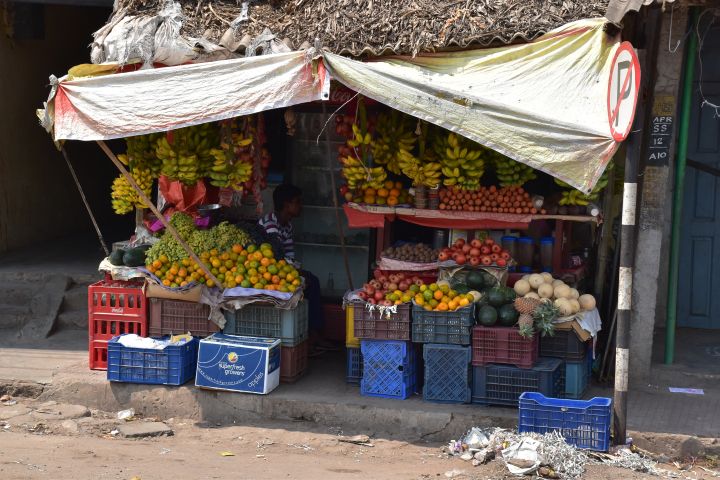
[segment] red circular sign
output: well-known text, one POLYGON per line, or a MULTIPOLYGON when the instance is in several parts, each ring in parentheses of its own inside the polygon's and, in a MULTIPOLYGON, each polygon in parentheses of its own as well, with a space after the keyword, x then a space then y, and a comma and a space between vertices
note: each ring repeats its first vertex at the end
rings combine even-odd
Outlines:
POLYGON ((619 142, 623 141, 630 133, 635 113, 640 87, 640 65, 633 46, 628 42, 622 42, 618 47, 612 61, 608 85, 607 104, 608 121, 613 139, 619 142))

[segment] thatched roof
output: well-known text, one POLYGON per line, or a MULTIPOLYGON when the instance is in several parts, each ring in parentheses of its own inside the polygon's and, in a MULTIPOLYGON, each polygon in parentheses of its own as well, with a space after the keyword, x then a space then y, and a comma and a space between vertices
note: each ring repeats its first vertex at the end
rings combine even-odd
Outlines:
MULTIPOLYGON (((323 46, 333 52, 352 56, 394 54, 416 54, 444 49, 506 44, 531 40, 552 29, 574 20, 603 16, 609 0, 288 0, 256 0, 248 2, 241 0, 179 0, 184 16, 181 32, 183 37, 204 38, 216 44, 239 46, 242 38, 258 37, 266 28, 295 50, 304 43, 313 44, 315 38, 319 38, 323 46), (241 19, 244 2, 249 4, 247 19, 241 19)), ((116 13, 155 15, 162 7, 163 0, 116 0, 116 13)))

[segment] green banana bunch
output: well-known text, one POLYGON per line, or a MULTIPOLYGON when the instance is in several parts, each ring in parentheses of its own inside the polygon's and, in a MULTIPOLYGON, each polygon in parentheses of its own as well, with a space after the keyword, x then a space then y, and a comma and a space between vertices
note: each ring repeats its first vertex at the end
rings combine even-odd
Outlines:
POLYGON ((442 172, 444 176, 443 184, 447 186, 459 186, 468 190, 477 190, 480 186, 480 180, 484 173, 485 161, 483 157, 484 150, 480 145, 457 135, 451 132, 444 138, 439 139, 434 146, 435 152, 439 155, 442 172))
POLYGON ((379 116, 376 125, 376 137, 372 143, 373 158, 376 164, 385 166, 388 171, 397 175, 402 173, 399 163, 399 154, 401 151, 410 152, 414 149, 417 139, 416 135, 414 134, 408 117, 397 111, 393 110, 390 114, 384 113, 379 116))
POLYGON ((157 138, 155 145, 155 153, 160 162, 160 173, 172 180, 178 180, 188 185, 193 185, 211 169, 215 159, 209 151, 213 148, 217 148, 220 144, 219 130, 216 124, 209 123, 195 126, 183 128, 172 131, 172 144, 168 139, 168 135, 163 135, 157 138))
POLYGON ((605 170, 593 189, 589 194, 585 194, 559 179, 555 178, 554 181, 558 185, 568 190, 562 191, 562 196, 559 202, 559 205, 574 205, 585 206, 592 202, 595 202, 599 200, 600 193, 606 188, 609 178, 609 173, 613 167, 613 163, 610 163, 605 170))
POLYGON ((149 169, 154 177, 158 177, 160 173, 162 163, 156 154, 155 149, 157 140, 164 135, 162 133, 150 134, 125 138, 127 149, 126 157, 128 160, 127 165, 144 169, 149 169))
POLYGON ((497 176, 501 187, 522 186, 529 181, 537 178, 534 169, 526 165, 511 159, 494 151, 488 149, 488 156, 493 159, 497 176))

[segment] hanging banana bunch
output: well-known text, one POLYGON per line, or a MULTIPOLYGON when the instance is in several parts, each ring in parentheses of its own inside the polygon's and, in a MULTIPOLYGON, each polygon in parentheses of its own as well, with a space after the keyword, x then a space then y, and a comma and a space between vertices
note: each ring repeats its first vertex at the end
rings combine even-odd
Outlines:
POLYGON ((156 140, 155 154, 161 163, 160 173, 172 180, 178 180, 187 185, 194 185, 201 178, 214 163, 214 158, 209 150, 213 148, 217 148, 220 144, 217 124, 209 123, 201 125, 183 128, 172 131, 156 140))
MULTIPOLYGON (((149 207, 142 201, 137 193, 122 174, 115 178, 112 185, 111 196, 113 209, 116 214, 121 215, 129 213, 133 211, 135 207, 143 208, 149 207)), ((153 182, 153 177, 150 169, 143 169, 135 167, 129 172, 137 184, 149 198, 153 182)), ((118 155, 118 158, 125 157, 119 161, 127 164, 127 155, 118 155)))
POLYGON ((554 180, 557 185, 567 189, 562 192, 562 197, 558 203, 562 206, 567 205, 572 205, 585 206, 592 202, 595 202, 599 200, 600 193, 605 189, 608 183, 609 173, 613 167, 612 160, 608 165, 594 188, 589 194, 585 194, 559 179, 555 178, 554 180))
POLYGON ((412 131, 410 123, 405 115, 395 110, 390 113, 383 113, 378 118, 376 128, 376 137, 372 144, 372 150, 374 162, 379 165, 384 165, 388 171, 397 175, 401 174, 402 170, 399 164, 399 153, 403 151, 410 153, 414 148, 417 138, 412 131))
POLYGON ((534 169, 522 163, 518 162, 490 149, 485 149, 488 150, 487 157, 492 158, 494 162, 497 176, 501 187, 522 186, 531 180, 537 178, 534 169))
POLYGON ((485 162, 483 156, 483 147, 454 133, 450 132, 444 140, 435 145, 434 149, 439 155, 442 172, 444 176, 443 185, 452 186, 456 185, 468 190, 477 190, 480 186, 480 180, 484 173, 485 162))
POLYGON ((159 176, 162 164, 161 160, 157 157, 155 149, 158 139, 164 135, 162 133, 153 134, 130 137, 125 139, 127 148, 126 154, 130 165, 143 169, 149 169, 155 179, 159 176))

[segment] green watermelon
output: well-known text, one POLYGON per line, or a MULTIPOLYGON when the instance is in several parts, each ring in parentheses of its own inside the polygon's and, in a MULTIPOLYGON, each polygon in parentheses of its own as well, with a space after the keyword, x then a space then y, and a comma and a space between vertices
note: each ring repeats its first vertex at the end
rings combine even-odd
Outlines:
POLYGON ((452 289, 456 291, 459 294, 466 294, 471 290, 468 285, 463 284, 459 284, 452 287, 452 289))
POLYGON ((470 270, 467 274, 465 282, 470 289, 479 290, 483 289, 486 284, 484 279, 483 272, 478 271, 474 270, 470 270))
POLYGON ((506 303, 507 303, 506 298, 506 294, 503 289, 499 287, 496 287, 488 290, 487 294, 488 302, 491 306, 495 307, 499 307, 506 303))
POLYGON ((510 327, 516 324, 518 320, 519 315, 515 308, 513 304, 506 304, 501 306, 498 310, 498 322, 500 326, 510 327))
POLYGON ((480 324, 487 327, 493 326, 496 324, 498 317, 498 313, 494 307, 488 305, 484 305, 478 310, 477 319, 480 324))
POLYGON ((123 261, 123 257, 125 253, 126 252, 122 249, 118 248, 111 253, 108 259, 111 264, 115 266, 122 266, 124 265, 123 261))

